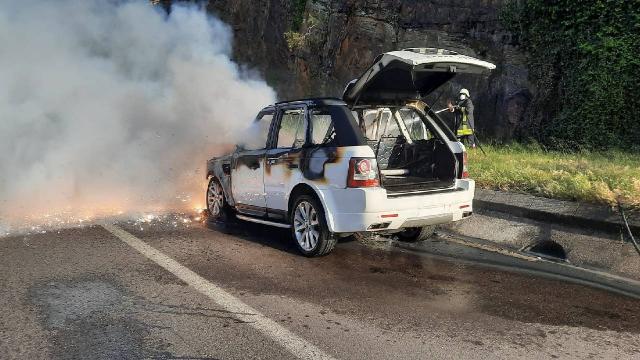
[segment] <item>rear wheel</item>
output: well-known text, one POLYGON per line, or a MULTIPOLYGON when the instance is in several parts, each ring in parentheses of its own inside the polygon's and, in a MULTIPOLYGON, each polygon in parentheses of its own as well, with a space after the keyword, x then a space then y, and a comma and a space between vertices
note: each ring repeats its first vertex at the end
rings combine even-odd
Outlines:
POLYGON ((426 240, 434 235, 436 227, 435 224, 431 226, 419 227, 411 228, 407 228, 400 232, 396 234, 401 241, 407 241, 411 242, 416 241, 426 240))
POLYGON ((329 231, 323 209, 319 202, 314 197, 307 195, 301 195, 295 201, 290 214, 290 220, 292 235, 300 252, 304 255, 310 257, 326 255, 332 251, 337 242, 337 238, 329 231))

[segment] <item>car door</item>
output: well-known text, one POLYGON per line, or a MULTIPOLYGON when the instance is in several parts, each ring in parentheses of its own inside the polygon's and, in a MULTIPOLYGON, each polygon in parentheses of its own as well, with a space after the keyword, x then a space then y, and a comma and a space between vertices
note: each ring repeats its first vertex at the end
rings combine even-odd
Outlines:
POLYGON ((303 148, 305 144, 307 131, 306 110, 305 106, 294 106, 280 109, 278 116, 279 120, 274 132, 272 148, 267 151, 264 181, 266 197, 266 204, 268 211, 268 217, 277 220, 285 220, 287 207, 287 191, 291 187, 290 180, 299 178, 292 173, 300 170, 300 162, 303 148))
POLYGON ((266 203, 264 183, 265 155, 267 151, 268 138, 275 114, 275 110, 268 110, 260 113, 257 117, 253 125, 247 133, 247 137, 244 144, 240 144, 233 155, 231 174, 231 184, 233 196, 235 200, 238 211, 247 214, 255 216, 266 216, 266 203))

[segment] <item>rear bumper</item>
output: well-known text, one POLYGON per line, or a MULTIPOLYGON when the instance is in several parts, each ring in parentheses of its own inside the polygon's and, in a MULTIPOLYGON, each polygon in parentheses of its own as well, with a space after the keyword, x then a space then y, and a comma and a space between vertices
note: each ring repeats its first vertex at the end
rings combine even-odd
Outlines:
POLYGON ((475 190, 475 181, 466 179, 456 181, 455 189, 451 190, 389 198, 384 188, 330 189, 319 190, 319 194, 326 210, 326 216, 329 228, 333 232, 341 233, 371 231, 395 230, 408 227, 417 227, 447 223, 460 220, 473 211, 472 202, 475 190))

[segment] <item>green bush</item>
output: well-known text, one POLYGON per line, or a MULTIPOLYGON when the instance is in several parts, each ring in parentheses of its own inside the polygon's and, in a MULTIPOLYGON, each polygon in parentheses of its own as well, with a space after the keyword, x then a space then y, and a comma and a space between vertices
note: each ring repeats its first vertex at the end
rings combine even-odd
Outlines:
POLYGON ((292 31, 288 31, 284 33, 285 40, 290 51, 295 51, 303 48, 305 44, 305 39, 304 35, 298 32, 292 31))
POLYGON ((639 1, 616 0, 570 1, 566 0, 522 0, 509 3, 502 14, 503 23, 516 35, 516 40, 528 54, 528 62, 531 80, 537 88, 537 93, 532 102, 524 135, 533 137, 545 144, 557 148, 602 149, 613 148, 640 148, 640 55, 640 5, 639 1))

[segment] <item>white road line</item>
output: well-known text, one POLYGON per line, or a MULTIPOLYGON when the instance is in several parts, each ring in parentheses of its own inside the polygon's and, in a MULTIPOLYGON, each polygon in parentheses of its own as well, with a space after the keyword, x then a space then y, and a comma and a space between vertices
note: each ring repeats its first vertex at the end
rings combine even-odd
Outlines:
POLYGON ((110 224, 101 224, 104 228, 137 251, 211 299, 226 310, 234 313, 237 318, 245 322, 284 347, 295 356, 301 359, 334 359, 315 346, 275 322, 216 285, 208 281, 196 273, 117 226, 110 224))

